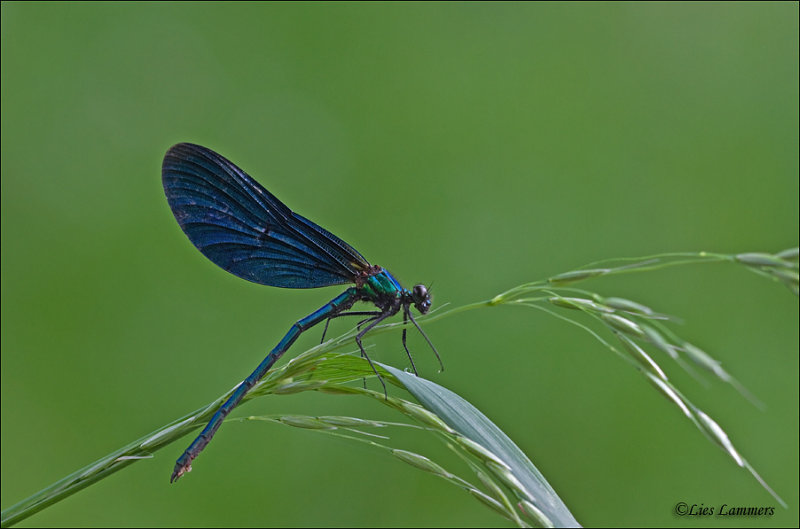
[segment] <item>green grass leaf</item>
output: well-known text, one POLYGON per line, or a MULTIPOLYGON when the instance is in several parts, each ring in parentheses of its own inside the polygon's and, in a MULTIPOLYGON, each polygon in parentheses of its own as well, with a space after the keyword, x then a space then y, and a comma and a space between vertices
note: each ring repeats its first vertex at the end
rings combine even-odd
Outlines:
POLYGON ((540 472, 525 454, 511 439, 480 411, 467 401, 455 393, 433 382, 390 366, 381 366, 394 375, 422 405, 434 413, 455 431, 484 448, 499 460, 505 468, 501 474, 513 476, 514 486, 510 487, 520 501, 525 500, 535 505, 547 519, 540 524, 545 526, 576 527, 580 526, 566 506, 540 472))

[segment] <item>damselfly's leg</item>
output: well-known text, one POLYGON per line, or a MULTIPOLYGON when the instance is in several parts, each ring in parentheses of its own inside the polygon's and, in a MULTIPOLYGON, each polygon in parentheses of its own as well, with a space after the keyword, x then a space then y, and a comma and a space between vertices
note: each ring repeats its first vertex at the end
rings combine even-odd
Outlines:
POLYGON ((366 353, 362 343, 363 336, 382 321, 396 313, 397 309, 393 310, 389 309, 374 318, 368 326, 357 334, 355 339, 360 349, 362 357, 366 358, 369 364, 382 386, 384 391, 385 398, 388 399, 388 395, 385 383, 382 376, 378 372, 372 361, 366 353))
POLYGON ((404 318, 406 315, 415 326, 424 338, 434 353, 440 365, 440 371, 441 373, 444 369, 443 363, 439 355, 437 350, 431 341, 421 328, 414 318, 407 304, 403 306, 404 312, 404 318))
MULTIPOLYGON (((407 329, 408 328, 404 327, 402 333, 402 343, 405 350, 410 361, 414 374, 418 376, 418 373, 412 356, 407 346, 407 329)), ((403 324, 405 325, 408 320, 409 313, 406 309, 403 312, 403 324)))
MULTIPOLYGON (((380 315, 383 313, 380 311, 353 311, 349 312, 344 312, 330 316, 327 320, 325 325, 320 343, 323 343, 328 329, 329 324, 331 319, 342 316, 366 316, 375 317, 380 315)), ((359 322, 358 327, 359 327, 371 318, 368 318, 359 322)))

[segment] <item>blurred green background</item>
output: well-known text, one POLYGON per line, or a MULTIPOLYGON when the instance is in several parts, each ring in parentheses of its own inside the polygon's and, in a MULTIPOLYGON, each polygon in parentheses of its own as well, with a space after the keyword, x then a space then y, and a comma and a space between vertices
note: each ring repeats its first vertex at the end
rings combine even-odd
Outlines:
MULTIPOLYGON (((294 209, 350 242, 372 262, 386 266, 407 285, 432 282, 436 304, 461 304, 488 298, 512 286, 563 272, 597 259, 689 250, 776 251, 798 244, 798 3, 708 4, 39 4, 2 2, 2 508, 6 508, 85 464, 214 399, 247 375, 294 321, 336 295, 342 288, 298 291, 261 287, 227 274, 206 260, 182 234, 163 197, 159 165, 168 146, 181 141, 199 142, 233 160, 294 209)), ((586 284, 607 295, 626 296, 683 318, 679 333, 710 352, 769 407, 763 413, 718 381, 703 386, 663 359, 677 385, 727 430, 735 444, 791 507, 768 518, 687 520, 672 515, 674 503, 776 505, 766 491, 707 440, 643 379, 587 335, 543 313, 505 307, 463 313, 425 328, 446 361, 442 375, 420 337, 409 335, 422 374, 468 398, 508 433, 541 469, 581 523, 588 526, 647 525, 798 526, 798 300, 788 290, 731 265, 701 265, 586 284)), ((20 526, 420 526, 493 526, 504 521, 460 490, 364 446, 267 423, 227 424, 188 477, 171 487, 167 477, 189 437, 40 513, 20 526)), ((258 399, 244 413, 309 413, 399 419, 381 405, 351 397, 305 394, 258 399)), ((405 367, 398 332, 372 338, 374 359, 405 367)), ((438 443, 400 438, 400 447, 441 455, 438 443)), ((295 346, 294 354, 318 342, 320 331, 312 331, 295 346)))

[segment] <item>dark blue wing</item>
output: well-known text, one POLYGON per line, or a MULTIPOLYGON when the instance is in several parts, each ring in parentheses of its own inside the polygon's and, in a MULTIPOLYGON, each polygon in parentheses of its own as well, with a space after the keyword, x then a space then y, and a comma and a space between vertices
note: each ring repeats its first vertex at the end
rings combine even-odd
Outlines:
POLYGON ((353 282, 360 271, 369 268, 369 264, 356 250, 340 239, 307 219, 293 212, 237 166, 217 153, 197 145, 182 143, 170 148, 163 161, 162 178, 167 200, 179 224, 194 245, 215 264, 237 276, 260 284, 290 288, 311 288, 353 282))

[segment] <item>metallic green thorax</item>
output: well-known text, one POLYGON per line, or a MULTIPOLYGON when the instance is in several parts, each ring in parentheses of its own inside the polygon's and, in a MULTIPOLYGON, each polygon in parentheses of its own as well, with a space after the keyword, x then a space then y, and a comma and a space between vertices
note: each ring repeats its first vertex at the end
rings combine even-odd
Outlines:
POLYGON ((361 288, 362 292, 367 296, 374 299, 387 296, 394 297, 403 292, 404 290, 397 280, 386 270, 381 270, 378 274, 368 277, 361 288))

